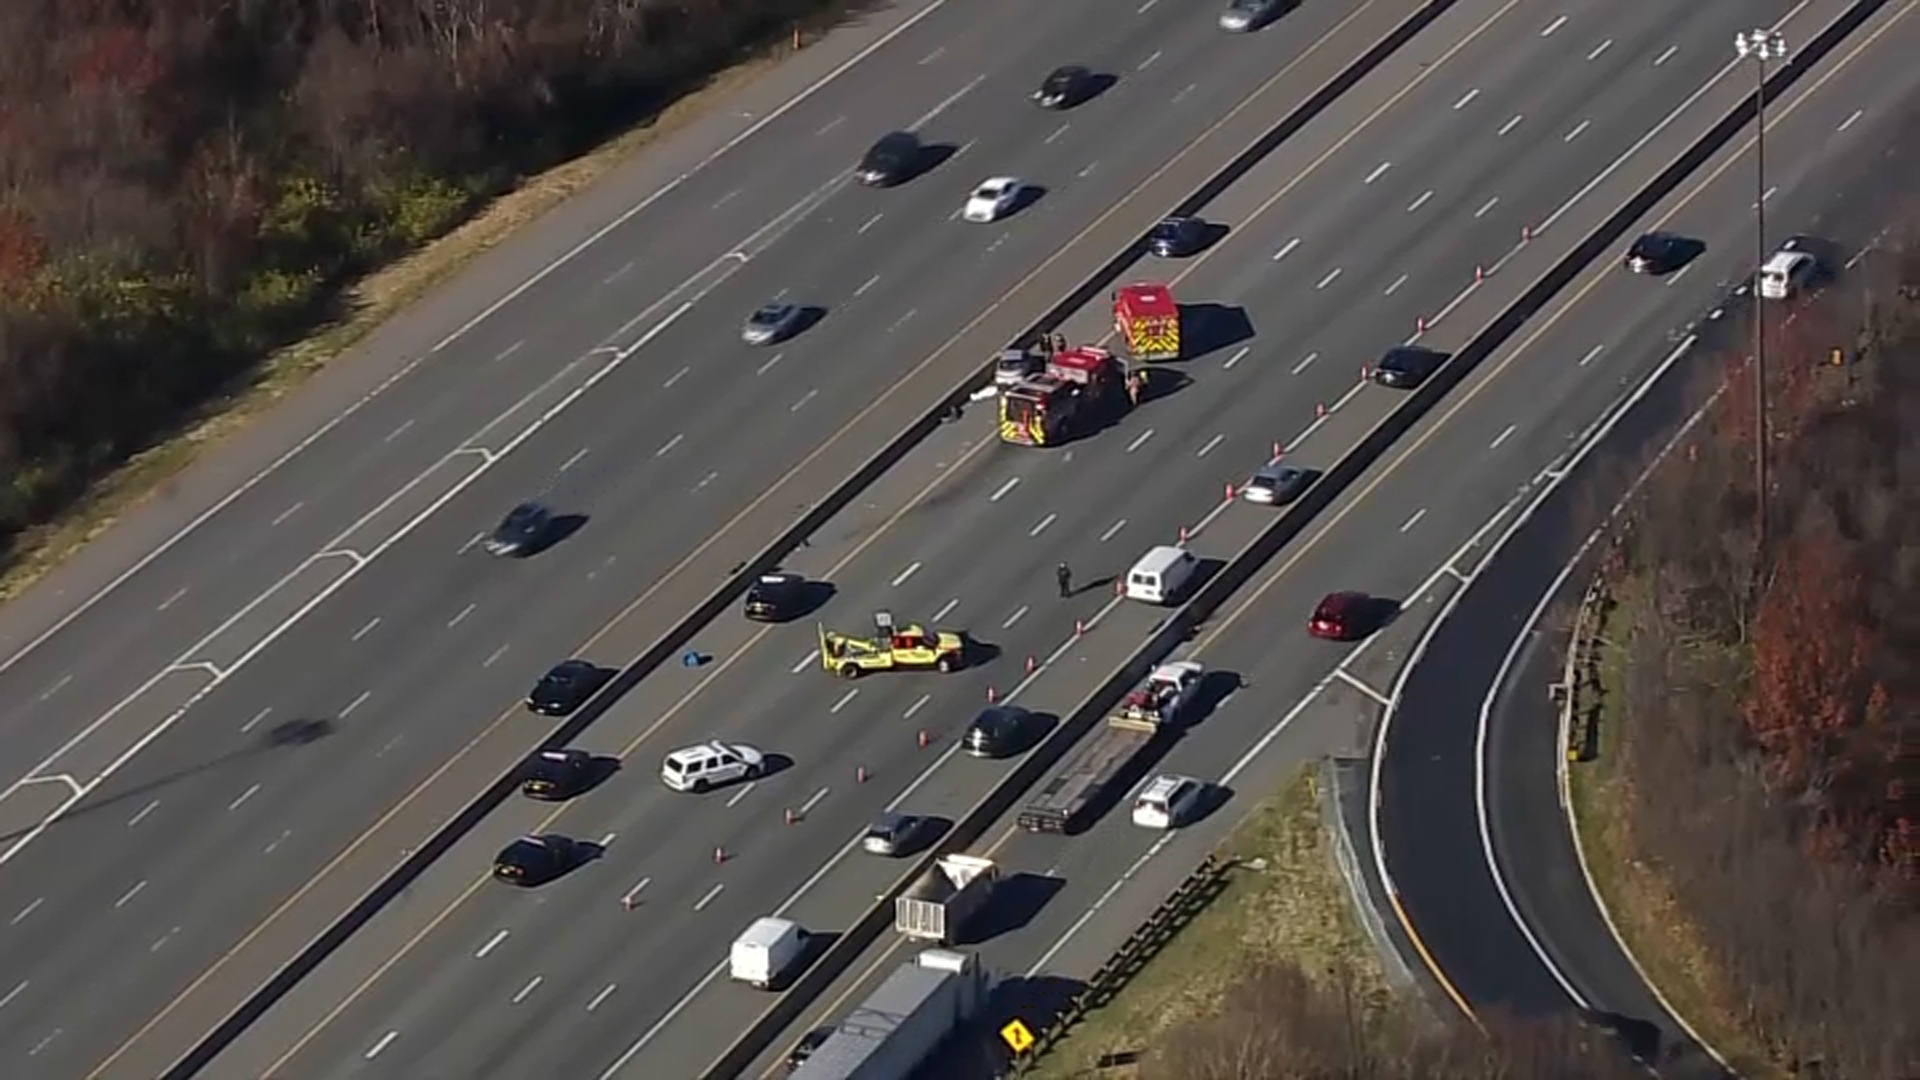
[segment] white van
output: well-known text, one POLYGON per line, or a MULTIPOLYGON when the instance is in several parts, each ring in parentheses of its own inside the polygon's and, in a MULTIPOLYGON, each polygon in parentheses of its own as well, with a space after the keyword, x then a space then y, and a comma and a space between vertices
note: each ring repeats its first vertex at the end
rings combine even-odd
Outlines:
POLYGON ((758 989, 768 989, 778 985, 805 951, 808 934, 796 923, 782 918, 764 917, 756 920, 733 942, 730 952, 730 976, 733 980, 746 983, 758 989))
POLYGON ((1128 572, 1124 584, 1124 594, 1129 598, 1152 604, 1172 604, 1180 598, 1198 568, 1198 560, 1184 547, 1156 546, 1141 557, 1128 572))

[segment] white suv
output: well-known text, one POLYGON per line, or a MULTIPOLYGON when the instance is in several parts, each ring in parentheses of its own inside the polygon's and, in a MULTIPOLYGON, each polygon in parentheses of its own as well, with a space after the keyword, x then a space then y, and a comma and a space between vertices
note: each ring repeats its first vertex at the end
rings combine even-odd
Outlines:
POLYGON ((1818 266, 1814 256, 1805 250, 1800 250, 1796 242, 1790 240, 1764 263, 1758 274, 1758 292, 1763 299, 1786 300, 1808 284, 1818 266))
POLYGON ((1205 788, 1204 782, 1191 777, 1169 774, 1155 777, 1134 800, 1131 817, 1134 824, 1143 828, 1162 830, 1175 828, 1190 819, 1205 788))
POLYGON ((760 776, 765 766, 765 758, 761 751, 747 745, 711 741, 677 750, 667 755, 663 761, 661 776, 667 786, 677 791, 705 792, 713 787, 741 780, 751 780, 760 776))

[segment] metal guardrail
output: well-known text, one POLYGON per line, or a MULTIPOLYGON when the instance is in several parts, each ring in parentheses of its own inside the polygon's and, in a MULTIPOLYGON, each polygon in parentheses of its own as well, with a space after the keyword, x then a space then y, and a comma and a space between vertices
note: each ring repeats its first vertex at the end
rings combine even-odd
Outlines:
POLYGON ((1552 685, 1550 691, 1560 708, 1567 760, 1573 764, 1593 761, 1599 754, 1599 716, 1602 705, 1600 648, 1605 643, 1600 632, 1615 603, 1603 571, 1596 574, 1584 592, 1575 616, 1568 644, 1562 680, 1552 685))

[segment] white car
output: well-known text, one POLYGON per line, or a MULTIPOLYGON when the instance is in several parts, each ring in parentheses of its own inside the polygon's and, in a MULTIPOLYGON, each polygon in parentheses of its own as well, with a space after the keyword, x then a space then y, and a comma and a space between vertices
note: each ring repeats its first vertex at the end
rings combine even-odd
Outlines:
POLYGON ((1784 301, 1808 283, 1817 267, 1815 256, 1799 248, 1795 242, 1789 241, 1763 264, 1758 273, 1758 292, 1763 299, 1784 301))
POLYGON ((963 210, 963 217, 967 222, 992 223, 1013 209, 1024 189, 1024 184, 1019 179, 1011 177, 996 177, 982 182, 970 195, 963 210))
POLYGON ((1204 782, 1188 776, 1165 774, 1153 779, 1136 797, 1130 817, 1136 826, 1156 830, 1172 829, 1190 820, 1206 787, 1204 782))
POLYGON ((704 792, 714 787, 733 782, 758 778, 765 769, 765 755, 757 749, 744 744, 710 741, 674 751, 663 759, 661 777, 666 786, 677 791, 704 792))

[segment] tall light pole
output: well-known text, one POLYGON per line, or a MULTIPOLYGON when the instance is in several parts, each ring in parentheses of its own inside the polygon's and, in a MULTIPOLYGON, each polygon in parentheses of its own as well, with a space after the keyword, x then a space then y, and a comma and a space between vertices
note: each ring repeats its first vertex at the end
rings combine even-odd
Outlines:
POLYGON ((1751 281, 1754 397, 1754 475, 1756 506, 1756 575, 1764 575, 1769 523, 1767 474, 1768 446, 1767 374, 1765 348, 1764 313, 1759 292, 1759 271, 1768 256, 1765 223, 1765 202, 1767 194, 1764 147, 1767 62, 1784 58, 1788 47, 1782 34, 1758 27, 1735 35, 1735 45, 1738 56, 1752 61, 1756 79, 1755 196, 1754 204, 1756 257, 1751 281))

